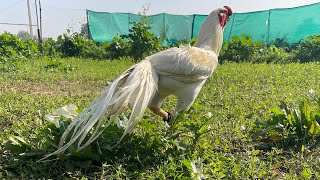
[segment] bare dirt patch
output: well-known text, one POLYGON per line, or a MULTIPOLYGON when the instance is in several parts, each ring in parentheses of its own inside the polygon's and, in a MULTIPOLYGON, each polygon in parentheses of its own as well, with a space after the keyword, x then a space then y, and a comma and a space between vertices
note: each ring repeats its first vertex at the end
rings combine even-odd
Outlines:
POLYGON ((8 91, 13 91, 22 94, 26 94, 44 96, 58 96, 56 95, 66 96, 70 95, 71 96, 83 96, 88 95, 94 93, 98 93, 102 91, 105 87, 106 85, 94 83, 87 82, 73 81, 74 82, 66 81, 61 81, 57 82, 47 83, 24 81, 18 81, 10 84, 8 83, 4 83, 0 84, 0 90, 1 92, 8 91))

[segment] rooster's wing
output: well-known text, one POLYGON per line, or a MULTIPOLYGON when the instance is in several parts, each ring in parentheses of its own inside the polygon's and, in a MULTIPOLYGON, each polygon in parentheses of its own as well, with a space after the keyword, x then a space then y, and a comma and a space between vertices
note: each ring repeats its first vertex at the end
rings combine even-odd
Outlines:
POLYGON ((188 46, 178 48, 177 47, 168 49, 164 51, 155 54, 147 58, 151 62, 152 66, 160 76, 164 76, 169 77, 176 80, 180 82, 195 82, 203 80, 208 78, 216 67, 218 63, 218 59, 216 54, 212 51, 206 50, 200 48, 188 46))

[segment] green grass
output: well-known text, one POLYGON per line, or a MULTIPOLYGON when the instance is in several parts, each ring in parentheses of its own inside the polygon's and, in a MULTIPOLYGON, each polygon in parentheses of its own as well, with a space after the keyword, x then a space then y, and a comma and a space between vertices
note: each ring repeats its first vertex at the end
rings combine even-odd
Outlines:
MULTIPOLYGON (((227 63, 219 66, 210 79, 206 83, 190 111, 185 113, 178 117, 174 125, 170 128, 159 118, 147 111, 140 125, 116 147, 112 151, 108 150, 107 143, 115 143, 120 136, 122 131, 113 126, 108 129, 99 140, 82 153, 75 154, 71 157, 65 156, 46 162, 35 162, 45 155, 54 150, 54 140, 58 140, 59 132, 43 118, 44 115, 69 103, 73 103, 82 108, 86 107, 103 89, 112 80, 133 64, 130 60, 100 61, 85 59, 36 59, 15 64, 13 69, 9 71, 3 71, 0 77, 1 97, 0 106, 0 153, 0 177, 7 179, 25 179, 50 178, 55 179, 70 178, 79 179, 83 178, 94 179, 192 179, 197 176, 203 175, 208 179, 274 179, 286 177, 288 179, 315 179, 320 177, 319 158, 320 152, 318 147, 310 148, 307 143, 303 152, 294 147, 283 149, 278 148, 264 149, 254 146, 250 134, 256 119, 264 120, 272 115, 271 109, 279 105, 279 101, 284 101, 297 108, 299 102, 306 99, 308 91, 312 89, 319 93, 320 63, 292 64, 281 65, 269 64, 227 63), (8 146, 16 136, 24 139, 13 148, 8 146)), ((164 109, 172 111, 175 105, 175 98, 170 98, 164 102, 164 109)))

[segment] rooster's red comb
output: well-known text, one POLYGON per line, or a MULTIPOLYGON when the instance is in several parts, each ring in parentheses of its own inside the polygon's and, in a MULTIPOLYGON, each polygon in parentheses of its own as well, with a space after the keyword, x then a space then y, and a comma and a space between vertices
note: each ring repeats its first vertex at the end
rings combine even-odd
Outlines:
POLYGON ((224 6, 225 10, 226 8, 228 12, 228 14, 226 15, 231 16, 233 13, 232 9, 228 6, 224 6))

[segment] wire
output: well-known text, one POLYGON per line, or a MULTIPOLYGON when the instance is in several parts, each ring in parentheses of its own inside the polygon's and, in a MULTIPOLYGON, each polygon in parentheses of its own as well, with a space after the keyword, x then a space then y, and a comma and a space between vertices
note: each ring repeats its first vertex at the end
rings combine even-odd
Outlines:
MULTIPOLYGON (((0 21, 0 24, 7 25, 14 25, 25 26, 29 26, 29 24, 17 23, 1 23, 0 21)), ((38 26, 36 25, 30 25, 33 26, 38 26)))
POLYGON ((55 9, 68 10, 79 11, 83 11, 87 9, 81 9, 73 8, 69 8, 59 7, 50 5, 47 7, 43 7, 43 9, 49 10, 53 8, 55 9))
POLYGON ((1 14, 7 10, 19 4, 23 1, 24 1, 26 0, 21 0, 19 1, 4 9, 0 11, 0 15, 1 14))

